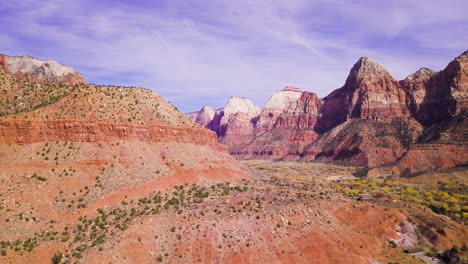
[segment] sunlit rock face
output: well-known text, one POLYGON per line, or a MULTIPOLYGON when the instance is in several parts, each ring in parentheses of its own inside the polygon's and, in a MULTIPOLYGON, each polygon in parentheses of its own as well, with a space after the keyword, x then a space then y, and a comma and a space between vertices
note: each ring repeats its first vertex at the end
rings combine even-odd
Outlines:
POLYGON ((259 117, 255 127, 255 133, 260 134, 270 130, 274 127, 277 120, 280 115, 286 110, 290 108, 292 104, 296 103, 302 95, 302 91, 300 89, 292 87, 287 87, 280 91, 273 94, 262 109, 259 117))
POLYGON ((389 120, 396 117, 408 117, 412 115, 406 104, 408 94, 391 75, 382 66, 370 59, 362 56, 353 66, 347 79, 344 86, 334 91, 329 95, 324 98, 324 102, 320 117, 316 127, 316 131, 325 132, 351 118, 381 120, 389 120))
POLYGON ((9 56, 0 54, 0 68, 9 73, 17 77, 31 82, 42 83, 67 84, 84 84, 87 82, 82 75, 69 66, 60 64, 53 60, 44 61, 28 56, 9 56))

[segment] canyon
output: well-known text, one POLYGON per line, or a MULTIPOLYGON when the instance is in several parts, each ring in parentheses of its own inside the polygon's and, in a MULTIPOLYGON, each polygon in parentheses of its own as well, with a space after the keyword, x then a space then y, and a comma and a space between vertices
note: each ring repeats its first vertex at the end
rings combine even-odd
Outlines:
MULTIPOLYGON (((446 254, 455 248, 463 248, 468 233, 465 196, 466 170, 457 166, 466 162, 466 96, 465 55, 461 55, 443 74, 422 69, 401 82, 393 80, 387 72, 369 59, 361 58, 354 67, 344 87, 321 99, 314 93, 289 86, 274 94, 262 109, 246 98, 232 97, 222 110, 205 106, 198 112, 185 115, 158 94, 149 89, 87 84, 82 76, 70 67, 29 57, 0 56, 0 263, 278 263, 422 263, 419 259, 403 252, 420 248, 429 255, 446 254), (407 173, 438 168, 445 171, 406 178, 380 178, 356 176, 360 166, 369 167, 368 176, 407 173), (441 105, 437 100, 448 88, 439 85, 449 85, 450 94, 441 105), (406 87, 415 94, 400 92, 401 87, 406 87), (362 195, 371 195, 372 199, 360 201, 362 195), (434 99, 426 99, 432 92, 434 99), (342 103, 339 109, 332 105, 342 103)), ((457 252, 466 260, 467 254, 457 252)))

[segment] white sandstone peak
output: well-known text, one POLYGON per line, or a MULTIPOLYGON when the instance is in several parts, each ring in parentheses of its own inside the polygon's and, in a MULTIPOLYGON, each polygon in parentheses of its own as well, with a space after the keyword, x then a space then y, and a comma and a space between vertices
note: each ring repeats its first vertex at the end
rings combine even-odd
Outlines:
POLYGON ((78 74, 72 67, 66 65, 62 65, 58 63, 54 60, 50 60, 44 61, 31 57, 27 56, 6 56, 6 62, 9 72, 12 74, 19 72, 26 74, 31 74, 35 75, 39 77, 47 77, 51 75, 58 77, 61 77, 70 74, 78 74))
POLYGON ((302 96, 302 92, 298 88, 290 87, 286 87, 284 90, 274 93, 267 102, 264 107, 264 109, 284 109, 288 107, 291 103, 296 101, 302 96), (293 88, 295 89, 290 89, 293 88))
POLYGON ((228 115, 240 112, 243 113, 254 116, 258 115, 260 112, 260 107, 254 105, 250 99, 243 97, 238 97, 232 96, 229 100, 224 108, 224 115, 228 115))
POLYGON ((204 105, 200 111, 199 113, 205 115, 211 119, 213 119, 214 115, 215 115, 215 111, 212 107, 208 105, 204 105))
POLYGON ((258 106, 254 105, 250 99, 243 97, 238 97, 234 96, 229 99, 223 110, 224 114, 221 120, 221 124, 226 124, 228 121, 231 115, 238 113, 243 113, 247 115, 248 117, 252 118, 259 115, 261 110, 258 106))

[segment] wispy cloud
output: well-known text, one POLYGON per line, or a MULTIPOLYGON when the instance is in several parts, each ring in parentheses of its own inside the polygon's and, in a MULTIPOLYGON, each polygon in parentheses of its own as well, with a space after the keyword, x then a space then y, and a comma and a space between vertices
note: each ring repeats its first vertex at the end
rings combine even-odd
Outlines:
POLYGON ((161 94, 183 111, 194 111, 206 103, 220 108, 231 95, 246 96, 261 106, 274 91, 289 84, 324 95, 343 84, 350 67, 361 56, 373 57, 385 67, 398 79, 425 65, 440 70, 454 57, 467 48, 468 38, 464 31, 468 22, 468 4, 461 0, 447 1, 341 1, 271 0, 265 1, 241 0, 201 1, 193 0, 149 1, 137 0, 133 1, 51 0, 40 1, 22 0, 13 2, 7 1, 0 2, 0 32, 1 52, 12 54, 27 54, 42 58, 53 58, 82 72, 88 80, 95 83, 133 85, 150 88, 161 94))

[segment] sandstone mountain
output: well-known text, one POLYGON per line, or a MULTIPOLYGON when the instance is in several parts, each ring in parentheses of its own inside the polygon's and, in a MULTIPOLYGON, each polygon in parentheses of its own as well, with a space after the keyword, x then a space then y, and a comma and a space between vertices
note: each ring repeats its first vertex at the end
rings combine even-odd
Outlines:
POLYGON ((220 147, 214 133, 189 120, 159 95, 148 89, 90 85, 79 82, 72 85, 62 85, 66 81, 76 80, 67 73, 73 74, 68 66, 57 71, 56 64, 49 62, 50 67, 26 57, 26 62, 8 59, 8 72, 0 68, 0 164, 0 240, 3 246, 18 239, 26 240, 31 249, 40 244, 42 248, 34 254, 13 256, 12 263, 49 263, 54 252, 63 250, 66 245, 65 241, 42 244, 43 238, 40 234, 45 230, 60 230, 64 232, 84 217, 94 214, 97 209, 121 204, 124 199, 139 199, 157 191, 183 184, 210 182, 236 181, 249 176, 243 172, 242 166, 220 147), (35 75, 41 69, 55 69, 49 73, 65 75, 35 75), (17 75, 20 70, 31 72, 24 75, 17 75))
POLYGON ((245 129, 234 145, 220 137, 220 142, 228 144, 230 153, 241 159, 263 158, 268 159, 318 160, 374 168, 384 166, 386 173, 400 173, 409 167, 411 171, 426 170, 459 166, 468 162, 466 155, 468 148, 467 128, 465 120, 468 102, 468 77, 467 72, 468 52, 464 52, 450 63, 444 70, 437 72, 426 68, 422 68, 401 81, 397 81, 381 65, 366 57, 360 58, 351 69, 344 85, 321 100, 314 93, 302 92, 297 88, 287 87, 282 91, 275 93, 264 106, 258 116, 243 120, 237 118, 234 128, 244 128, 248 122, 249 129, 245 129), (444 143, 437 143, 443 135, 444 143), (400 162, 398 166, 388 165, 400 162))
POLYGON ((245 143, 251 139, 254 133, 254 127, 258 116, 260 112, 260 108, 252 103, 249 99, 240 97, 231 97, 224 108, 214 111, 210 106, 205 106, 199 111, 188 114, 188 117, 192 120, 216 132, 220 142, 231 148, 234 148, 245 143))
MULTIPOLYGON (((329 120, 334 120, 332 113, 338 111, 339 120, 335 124, 354 118, 372 120, 363 126, 353 121, 333 128, 306 149, 305 159, 332 160, 350 164, 372 167, 377 167, 385 165, 383 169, 377 169, 375 173, 390 173, 413 172, 464 165, 468 160, 465 154, 468 149, 467 127, 465 120, 467 108, 466 101, 468 94, 467 77, 466 73, 468 56, 466 52, 456 58, 442 71, 437 73, 431 70, 423 68, 408 76, 404 81, 397 82, 380 67, 374 63, 366 70, 373 69, 368 73, 369 77, 355 77, 355 72, 360 72, 363 65, 361 58, 351 71, 344 87, 337 90, 325 98, 322 114, 316 128, 319 131, 327 131, 330 126, 329 120), (351 111, 340 110, 339 104, 346 105, 345 101, 336 101, 340 98, 351 98, 347 95, 336 96, 350 86, 355 87, 364 98, 380 98, 374 100, 373 115, 362 115, 362 110, 369 100, 365 100, 351 111), (440 137, 440 132, 451 129, 451 140, 444 140, 443 145, 437 142, 440 137), (349 85, 349 81, 357 79, 367 80, 375 78, 373 82, 358 82, 357 86, 349 85), (340 137, 330 137, 330 135, 344 135, 353 140, 348 141, 336 140, 340 137), (454 119, 458 120, 458 129, 453 131, 454 119), (375 79, 376 72, 380 72, 381 78, 375 79), (380 88, 386 86, 384 95, 380 88), (387 129, 389 126, 396 131, 391 132, 387 129), (396 161, 398 170, 392 164, 396 161), (329 144, 335 141, 340 144, 329 144), (365 155, 364 159, 357 158, 365 155)), ((369 108, 364 112, 369 113, 369 108)))
POLYGON ((319 132, 324 132, 343 123, 347 120, 354 118, 360 119, 385 120, 391 119, 394 117, 409 117, 410 113, 405 104, 406 100, 406 95, 404 90, 400 88, 398 82, 380 65, 368 58, 362 57, 358 61, 352 68, 346 81, 343 87, 334 91, 329 95, 324 98, 324 103, 321 112, 320 118, 315 128, 319 132))
POLYGON ((82 75, 69 66, 59 64, 53 60, 44 61, 28 56, 9 56, 0 54, 0 69, 21 79, 36 83, 70 84, 85 84, 86 81, 82 75))
POLYGON ((231 154, 244 158, 280 158, 293 155, 300 155, 304 146, 308 145, 318 137, 318 134, 312 129, 316 123, 322 102, 316 94, 309 92, 303 92, 296 88, 293 91, 290 87, 286 87, 285 89, 274 94, 263 107, 254 131, 254 138, 249 142, 245 142, 243 147, 231 150, 231 154))
POLYGON ((280 115, 298 101, 302 95, 301 89, 291 87, 287 87, 280 91, 279 91, 272 95, 265 105, 262 109, 260 115, 256 124, 255 129, 256 134, 261 134, 266 132, 272 129, 275 125, 280 115))
POLYGON ((210 106, 206 105, 202 107, 202 108, 199 112, 195 112, 187 114, 187 117, 197 123, 205 127, 209 127, 216 114, 218 114, 219 110, 215 111, 210 106))
POLYGON ((425 125, 431 125, 451 118, 459 114, 468 109, 468 50, 449 63, 445 69, 437 73, 426 70, 421 70, 409 76, 402 82, 403 86, 411 95, 411 101, 410 106, 414 116, 418 121, 425 125))

